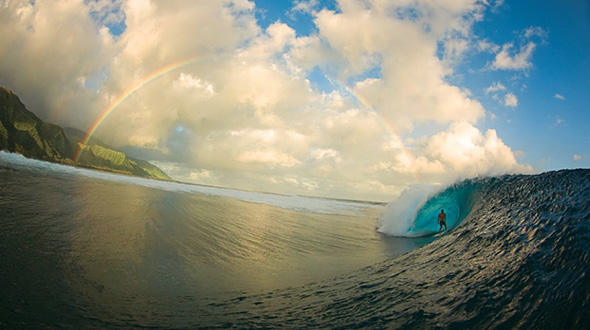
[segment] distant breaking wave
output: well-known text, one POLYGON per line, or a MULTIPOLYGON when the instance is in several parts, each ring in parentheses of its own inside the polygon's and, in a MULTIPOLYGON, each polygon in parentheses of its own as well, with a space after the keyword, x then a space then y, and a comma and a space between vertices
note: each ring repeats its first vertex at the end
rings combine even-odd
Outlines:
POLYGON ((372 204, 353 201, 340 200, 294 195, 287 195, 240 190, 171 181, 156 180, 118 174, 63 165, 26 158, 21 155, 0 151, 0 164, 7 163, 35 171, 50 171, 55 173, 71 175, 80 175, 96 179, 120 182, 168 191, 194 193, 212 196, 227 197, 247 202, 263 204, 293 211, 323 214, 332 214, 355 215, 361 214, 368 208, 383 207, 372 204))

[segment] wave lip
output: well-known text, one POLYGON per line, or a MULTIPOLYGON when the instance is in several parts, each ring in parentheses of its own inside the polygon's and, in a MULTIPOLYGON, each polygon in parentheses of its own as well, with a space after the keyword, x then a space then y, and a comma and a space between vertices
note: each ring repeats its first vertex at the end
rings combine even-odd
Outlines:
POLYGON ((395 201, 389 204, 379 220, 378 231, 386 235, 404 237, 418 237, 435 235, 439 231, 438 216, 441 210, 445 210, 448 231, 457 226, 470 213, 474 198, 474 194, 478 188, 477 180, 466 180, 443 189, 437 185, 414 185, 403 191, 401 196, 395 201))
POLYGON ((398 199, 388 204, 384 212, 379 219, 377 229, 381 233, 392 236, 409 237, 420 236, 411 234, 411 228, 418 212, 425 204, 431 196, 433 196, 441 187, 434 185, 420 184, 418 185, 413 185, 404 190, 398 199))

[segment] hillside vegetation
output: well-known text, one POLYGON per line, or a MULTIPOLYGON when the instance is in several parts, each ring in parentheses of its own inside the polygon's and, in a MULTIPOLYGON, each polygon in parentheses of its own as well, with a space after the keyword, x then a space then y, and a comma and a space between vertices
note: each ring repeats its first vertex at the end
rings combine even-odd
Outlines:
POLYGON ((96 139, 90 139, 86 145, 81 144, 87 133, 71 128, 66 130, 55 124, 44 122, 26 108, 19 98, 13 92, 6 88, 0 86, 0 149, 21 154, 27 157, 48 161, 109 171, 149 178, 165 180, 170 180, 169 176, 155 166, 146 161, 128 157, 125 153, 115 150, 96 139), (78 148, 82 148, 78 162, 74 161, 75 154, 78 148))

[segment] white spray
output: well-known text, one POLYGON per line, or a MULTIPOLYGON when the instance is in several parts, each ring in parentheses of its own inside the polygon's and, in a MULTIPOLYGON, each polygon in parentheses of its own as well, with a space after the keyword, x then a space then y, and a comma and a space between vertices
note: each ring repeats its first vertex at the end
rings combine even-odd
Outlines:
POLYGON ((441 189, 441 185, 435 184, 414 184, 403 190, 398 199, 389 203, 384 212, 380 217, 377 226, 377 230, 384 234, 393 236, 412 237, 411 229, 418 212, 428 199, 441 189))

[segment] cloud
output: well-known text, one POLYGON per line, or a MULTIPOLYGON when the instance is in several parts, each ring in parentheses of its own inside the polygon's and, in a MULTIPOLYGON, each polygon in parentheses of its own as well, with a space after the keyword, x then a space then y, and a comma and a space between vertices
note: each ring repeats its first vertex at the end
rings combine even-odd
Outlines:
POLYGON ((574 153, 573 160, 576 161, 581 160, 583 157, 581 155, 575 154, 574 153))
POLYGON ((501 173, 506 171, 523 172, 532 171, 530 167, 519 165, 516 160, 513 151, 499 139, 495 130, 487 130, 484 135, 476 127, 464 122, 458 122, 452 124, 447 131, 436 134, 427 142, 427 149, 429 156, 440 160, 445 167, 447 171, 454 171, 461 172, 461 176, 467 177, 479 174, 488 174, 492 175, 501 173))
POLYGON ((500 91, 506 91, 507 89, 504 85, 499 82, 496 82, 491 85, 485 90, 486 94, 492 93, 500 91))
POLYGON ((507 93, 504 98, 504 106, 509 107, 517 107, 518 105, 518 100, 516 96, 512 93, 507 93))
POLYGON ((554 98, 561 100, 565 100, 565 97, 563 95, 559 94, 556 93, 554 96, 554 98))
POLYGON ((500 50, 500 46, 496 45, 495 43, 491 42, 488 40, 479 40, 476 45, 476 49, 481 52, 487 52, 496 53, 500 50))
POLYGON ((565 123, 565 120, 561 118, 558 117, 556 120, 554 125, 557 126, 559 126, 565 123))
POLYGON ((492 8, 493 11, 498 11, 500 7, 501 8, 504 4, 505 0, 497 0, 493 3, 492 8))
POLYGON ((92 0, 86 2, 91 17, 96 20, 99 25, 103 25, 109 28, 110 32, 114 35, 119 35, 126 29, 125 20, 125 14, 122 8, 122 0, 92 0))
POLYGON ((291 8, 292 13, 301 13, 312 14, 316 9, 319 4, 318 0, 295 0, 292 9, 291 8))
POLYGON ((530 27, 526 29, 525 29, 523 34, 525 39, 530 39, 535 37, 539 38, 542 42, 544 42, 548 36, 548 32, 542 28, 540 27, 530 27))
POLYGON ((492 49, 496 54, 493 61, 489 67, 493 70, 515 70, 520 71, 528 69, 533 66, 531 59, 534 51, 539 43, 545 43, 548 33, 540 27, 529 27, 522 32, 517 45, 513 42, 505 43, 497 53, 494 47, 485 47, 483 43, 480 49, 492 49))
POLYGON ((180 73, 179 78, 173 83, 178 85, 180 88, 191 89, 195 93, 199 95, 207 96, 211 96, 215 94, 214 87, 210 82, 203 81, 199 78, 194 77, 190 74, 180 73))
POLYGON ((510 43, 503 45, 501 50, 496 56, 492 64, 492 69, 497 70, 523 70, 532 67, 531 59, 533 52, 536 47, 536 43, 530 42, 525 45, 520 47, 516 53, 513 49, 514 45, 510 43))
POLYGON ((97 99, 94 92, 86 87, 94 80, 100 80, 104 68, 113 54, 114 42, 106 27, 97 26, 95 21, 87 13, 87 9, 81 1, 66 0, 58 2, 40 1, 35 2, 25 1, 12 1, 4 2, 0 11, 0 30, 3 36, 0 40, 0 84, 15 90, 31 109, 36 109, 42 118, 60 117, 60 122, 66 116, 80 123, 82 114, 71 114, 65 107, 83 109, 97 99))
MULTIPOLYGON (((13 89, 36 114, 61 125, 87 129, 117 100, 123 100, 100 125, 96 136, 117 147, 143 148, 159 155, 159 164, 177 180, 249 189, 340 197, 386 200, 403 190, 409 183, 419 181, 452 181, 458 177, 530 170, 518 164, 512 151, 491 129, 482 134, 476 124, 484 117, 485 109, 467 90, 451 83, 448 78, 469 47, 473 25, 485 11, 485 3, 470 0, 394 2, 379 0, 363 1, 341 0, 337 10, 320 9, 318 1, 296 1, 292 10, 311 15, 318 32, 300 37, 293 27, 278 21, 263 29, 256 21, 254 2, 243 0, 185 2, 181 0, 159 1, 143 0, 115 1, 64 0, 59 2, 22 0, 6 2, 0 12, 0 83, 13 89), (319 75, 330 88, 316 88, 319 75), (409 139, 419 131, 422 137, 409 139)), ((535 46, 494 47, 491 43, 480 48, 502 53, 497 67, 522 67, 528 64, 535 46)), ((498 82, 487 93, 505 93, 505 105, 516 106, 517 98, 498 82)), ((540 31, 523 32, 524 38, 539 38, 540 31)))
POLYGON ((518 100, 515 94, 509 91, 504 85, 499 82, 495 82, 484 90, 486 94, 492 94, 492 97, 506 107, 518 107, 518 100), (504 95, 501 99, 500 92, 504 92, 504 95))
POLYGON ((435 8, 425 6, 424 11, 431 15, 428 22, 435 25, 430 31, 423 31, 424 22, 407 19, 392 19, 388 12, 393 9, 388 2, 380 2, 369 10, 361 6, 356 2, 342 2, 342 12, 324 10, 317 14, 316 23, 322 36, 337 60, 336 64, 342 67, 337 78, 342 81, 361 77, 352 88, 372 105, 383 110, 383 117, 401 133, 413 129, 415 122, 433 120, 444 122, 464 119, 474 122, 483 116, 483 106, 468 97, 466 91, 445 82, 444 78, 449 69, 436 55, 437 44, 436 37, 442 38, 455 29, 457 20, 461 21, 461 7, 471 8, 464 3, 460 5, 454 4, 441 13, 435 8), (363 76, 377 67, 381 73, 378 77, 368 77, 363 80, 363 76))

